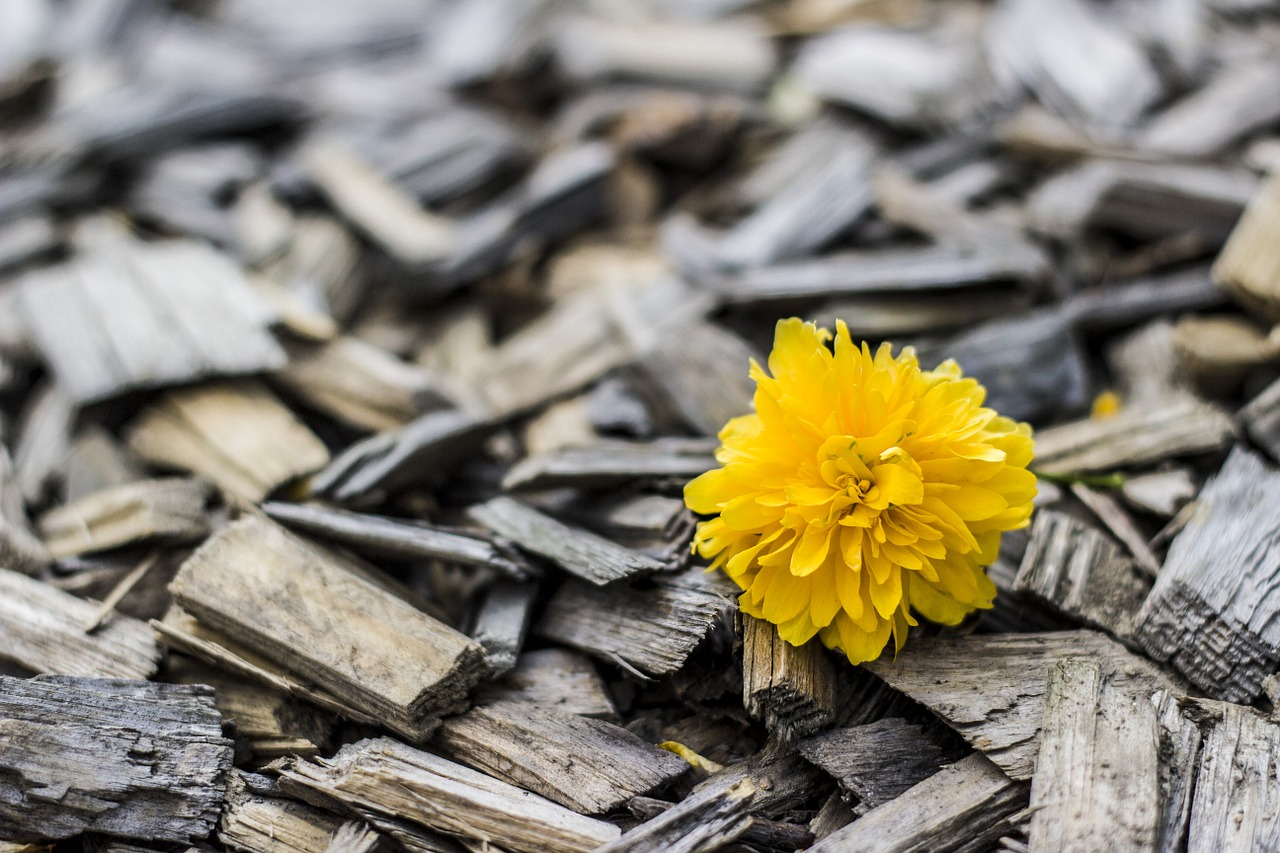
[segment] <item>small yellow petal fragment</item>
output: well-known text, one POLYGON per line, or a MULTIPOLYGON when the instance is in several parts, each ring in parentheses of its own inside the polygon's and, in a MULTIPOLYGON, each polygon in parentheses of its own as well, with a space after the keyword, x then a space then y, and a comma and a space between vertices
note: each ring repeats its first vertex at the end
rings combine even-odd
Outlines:
POLYGON ((724 769, 724 766, 701 755, 685 745, 675 741, 666 741, 658 744, 659 747, 676 755, 683 759, 693 767, 710 775, 717 773, 724 769))

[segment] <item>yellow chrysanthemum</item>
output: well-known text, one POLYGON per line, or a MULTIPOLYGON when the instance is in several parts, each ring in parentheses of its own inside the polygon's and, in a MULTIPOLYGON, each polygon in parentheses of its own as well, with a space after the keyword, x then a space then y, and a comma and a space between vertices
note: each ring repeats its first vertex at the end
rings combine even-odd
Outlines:
POLYGON ((742 587, 741 610, 776 624, 783 639, 798 646, 817 634, 828 647, 841 649, 854 664, 878 658, 892 633, 899 650, 916 613, 936 623, 956 624, 976 608, 990 608, 996 589, 982 570, 997 557, 1001 532, 1027 525, 1036 491, 1036 477, 1027 469, 1033 450, 1030 428, 983 407, 986 390, 950 360, 931 371, 922 371, 911 348, 894 357, 887 343, 874 353, 853 343, 843 322, 838 325, 832 353, 830 332, 793 318, 779 322, 767 372, 752 362, 755 413, 733 419, 721 430, 717 458, 723 465, 693 480, 685 489, 685 501, 695 512, 718 517, 700 522, 693 547, 742 587))

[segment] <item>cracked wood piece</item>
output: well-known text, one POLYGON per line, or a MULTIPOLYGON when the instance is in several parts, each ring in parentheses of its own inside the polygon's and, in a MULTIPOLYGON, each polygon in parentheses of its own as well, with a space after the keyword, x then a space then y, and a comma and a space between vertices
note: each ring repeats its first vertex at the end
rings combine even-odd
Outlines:
POLYGON ((1220 409, 1187 396, 1167 399, 1162 406, 1125 408, 1109 418, 1077 421, 1041 430, 1036 433, 1036 469, 1047 474, 1066 474, 1139 467, 1167 459, 1211 452, 1224 448, 1236 434, 1232 418, 1220 409))
POLYGON ((379 846, 383 837, 363 821, 353 820, 346 822, 335 832, 329 845, 326 849, 326 853, 370 853, 379 846))
POLYGON ((593 717, 616 722, 619 717, 603 681, 591 660, 579 652, 556 648, 546 648, 523 653, 517 658, 515 666, 496 681, 481 687, 475 696, 478 703, 509 700, 532 703, 550 709, 586 717, 593 717))
POLYGON ((246 853, 326 853, 335 833, 345 824, 343 818, 306 803, 280 796, 271 796, 254 789, 270 788, 269 779, 250 775, 238 770, 232 772, 228 780, 226 805, 218 826, 217 839, 229 848, 246 853))
POLYGON ((613 724, 518 701, 501 701, 477 707, 443 722, 434 742, 450 757, 490 775, 539 794, 583 814, 602 814, 620 808, 630 799, 669 784, 688 770, 688 764, 681 758, 644 741, 632 733, 613 724))
POLYGON ((566 645, 633 672, 656 676, 677 672, 713 624, 735 610, 737 588, 719 574, 708 574, 699 566, 674 575, 654 576, 639 587, 623 582, 600 587, 574 580, 567 581, 553 594, 533 632, 540 637, 566 645))
POLYGON ((20 285, 19 305, 32 336, 62 386, 73 400, 81 403, 99 400, 130 390, 176 384, 211 375, 244 374, 282 367, 287 356, 266 328, 275 319, 269 307, 257 296, 239 269, 228 258, 204 244, 188 241, 146 243, 122 238, 66 264, 32 273, 20 285))
POLYGON ((403 820, 465 839, 491 844, 514 853, 544 853, 548 850, 587 853, 621 834, 612 824, 581 815, 539 796, 440 757, 387 738, 363 740, 343 747, 333 758, 289 762, 281 768, 281 787, 285 792, 337 802, 357 811, 368 811, 403 820))
POLYGON ((1104 534, 1068 515, 1048 508, 1036 512, 1029 543, 1011 590, 1028 595, 1067 616, 1120 637, 1132 636, 1137 614, 1151 588, 1152 581, 1104 534))
POLYGON ((0 727, 6 747, 0 751, 0 823, 9 839, 29 841, 66 838, 88 831, 141 840, 190 842, 210 834, 224 805, 226 779, 232 764, 232 743, 221 734, 221 722, 210 688, 123 680, 43 676, 28 680, 0 677, 0 727))
POLYGON ((477 611, 470 633, 471 637, 484 648, 486 666, 490 678, 500 676, 513 668, 523 647, 532 616, 537 592, 536 584, 499 580, 489 587, 477 611))
POLYGON ((0 442, 0 566, 29 575, 37 575, 52 562, 53 558, 46 546, 35 534, 27 517, 25 502, 16 475, 15 469, 6 447, 0 442))
POLYGON ((1198 769, 1187 827, 1186 850, 1211 850, 1235 853, 1276 849, 1280 842, 1280 783, 1276 771, 1276 757, 1280 752, 1280 726, 1251 708, 1224 703, 1196 702, 1198 715, 1204 717, 1210 727, 1203 737, 1198 754, 1198 769))
POLYGON ((377 497, 408 485, 433 482, 442 478, 453 468, 471 455, 496 427, 496 422, 478 418, 465 412, 448 409, 428 412, 396 431, 376 434, 351 445, 312 479, 312 492, 343 504, 377 497))
POLYGON ((1238 412, 1238 418, 1243 425, 1250 438, 1275 461, 1280 462, 1280 379, 1270 384, 1238 412))
POLYGON ((39 519, 39 528, 52 554, 59 558, 101 551, 133 543, 155 539, 173 542, 188 542, 204 538, 210 531, 210 521, 206 508, 212 491, 206 483, 188 478, 162 478, 125 484, 88 496, 70 504, 51 510, 39 519))
POLYGON ((919 638, 906 647, 895 661, 883 659, 864 665, 876 676, 931 710, 1015 780, 1030 780, 1034 768, 1041 726, 1048 670, 1052 664, 1067 657, 1090 657, 1097 661, 1114 686, 1147 696, 1159 688, 1175 693, 1184 692, 1174 678, 1104 635, 1084 630, 1031 634, 999 634, 949 638, 919 638))
POLYGON ((360 429, 379 432, 400 428, 425 411, 452 406, 436 377, 424 368, 401 361, 388 352, 351 336, 344 336, 323 344, 296 344, 289 347, 290 360, 286 366, 272 374, 272 379, 301 401, 341 422, 360 429))
POLYGON ((763 722, 772 734, 788 741, 810 735, 828 725, 834 717, 836 700, 836 674, 821 645, 812 641, 798 648, 782 640, 773 624, 742 613, 743 663, 743 705, 752 717, 763 722))
POLYGON ((411 740, 426 736, 436 716, 456 710, 482 674, 483 651, 477 644, 389 592, 360 577, 320 549, 263 518, 249 515, 228 526, 211 538, 184 563, 170 587, 176 601, 197 618, 292 672, 307 678, 411 740))
MULTIPOLYGON (((1125 547, 1133 557, 1138 566, 1151 578, 1157 577, 1162 563, 1152 550, 1145 537, 1117 499, 1110 494, 1096 490, 1082 483, 1071 483, 1072 493, 1084 504, 1125 547)), ((1126 483, 1133 479, 1126 477, 1126 483)))
POLYGON ((569 526, 513 498, 500 496, 468 509, 469 516, 499 536, 527 551, 549 560, 570 574, 594 584, 602 586, 616 581, 662 570, 666 566, 659 561, 585 530, 569 526))
POLYGON ((1262 680, 1280 667, 1280 632, 1274 583, 1280 564, 1280 473, 1251 452, 1239 447, 1231 452, 1219 473, 1202 490, 1189 521, 1170 546, 1165 565, 1138 618, 1137 641, 1154 660, 1166 662, 1211 695, 1229 701, 1250 702, 1262 692, 1262 680))
POLYGON ((269 501, 260 507, 273 520, 310 535, 338 542, 358 552, 410 560, 437 560, 464 565, 495 569, 506 576, 517 580, 529 578, 534 572, 518 554, 476 531, 439 529, 414 521, 360 513, 313 504, 294 504, 269 501))
POLYGON ((1280 322, 1280 254, 1274 250, 1280 235, 1280 173, 1276 173, 1263 183, 1248 204, 1213 266, 1213 278, 1255 314, 1269 322, 1280 322))
POLYGON ((1031 853, 1054 851, 1156 851, 1162 812, 1159 781, 1160 730, 1153 698, 1112 687, 1096 662, 1075 657, 1056 663, 1050 672, 1044 703, 1044 721, 1030 804, 1032 810, 1029 843, 1031 853))
POLYGON ((125 437, 129 446, 138 455, 155 464, 189 470, 217 484, 225 493, 256 503, 280 485, 322 468, 330 458, 325 445, 261 383, 253 379, 231 382, 219 382, 170 392, 140 414, 129 426, 125 437))
POLYGON ((968 748, 940 726, 928 727, 893 717, 858 726, 833 730, 807 738, 797 745, 802 756, 835 778, 846 795, 855 801, 854 812, 860 815, 892 800, 953 762, 964 757, 968 748))
POLYGON ((0 570, 0 657, 33 672, 62 675, 146 679, 155 673, 161 656, 156 640, 145 623, 121 614, 114 615, 100 629, 87 634, 83 627, 98 611, 97 603, 70 595, 50 585, 11 571, 0 570))
POLYGON ((974 753, 932 775, 895 799, 876 808, 844 828, 827 836, 809 849, 811 853, 833 853, 856 850, 860 853, 908 853, 951 853, 958 851, 977 853, 991 849, 1003 835, 1009 834, 1014 825, 1012 818, 1026 806, 1027 786, 1011 779, 981 753, 974 753))
POLYGON ((686 324, 681 324, 663 331, 652 347, 639 346, 638 369, 645 378, 684 420, 700 434, 715 436, 730 419, 751 412, 755 383, 746 367, 753 359, 760 363, 763 359, 757 350, 741 338, 717 324, 701 320, 686 324))
POLYGON ((648 442, 601 441, 586 445, 571 446, 526 458, 510 469, 503 481, 503 489, 538 491, 557 488, 600 489, 624 485, 633 481, 671 478, 686 481, 716 467, 714 440, 700 439, 664 438, 648 442))

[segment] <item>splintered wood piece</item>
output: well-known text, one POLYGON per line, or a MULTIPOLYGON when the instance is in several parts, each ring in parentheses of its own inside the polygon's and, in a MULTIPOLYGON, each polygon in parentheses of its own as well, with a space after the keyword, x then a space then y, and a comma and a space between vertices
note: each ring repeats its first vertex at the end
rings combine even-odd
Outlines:
POLYGON ((1026 806, 1027 786, 1011 779, 982 754, 976 753, 942 769, 896 798, 874 809, 844 828, 829 835, 810 848, 810 853, 834 853, 854 850, 872 853, 924 850, 944 852, 987 850, 1015 827, 1012 818, 1026 806))
POLYGON ((1280 235, 1280 173, 1276 173, 1262 185, 1249 203, 1213 267, 1213 277, 1256 315, 1270 322, 1280 322, 1280 254, 1274 250, 1280 235))
POLYGON ((578 652, 556 648, 549 648, 525 652, 519 656, 514 667, 495 682, 481 687, 475 696, 478 702, 510 700, 528 702, 547 708, 581 716, 617 721, 618 713, 602 679, 590 659, 578 652))
POLYGON ((455 225, 452 221, 424 210, 412 198, 360 160, 355 153, 336 141, 315 145, 305 152, 303 159, 307 172, 340 213, 401 263, 415 267, 445 258, 453 251, 457 242, 455 225))
POLYGON ((1146 538, 1117 499, 1110 494, 1096 490, 1082 483, 1071 483, 1071 491, 1104 525, 1125 547, 1141 569, 1153 579, 1159 572, 1162 563, 1151 548, 1146 538))
POLYGON ((496 426, 495 422, 481 419, 461 411, 447 409, 425 413, 397 431, 377 434, 351 445, 312 480, 312 491, 340 503, 347 503, 395 490, 411 483, 431 482, 442 478, 480 445, 496 426))
POLYGON ((363 740, 343 747, 333 758, 289 762, 281 768, 281 786, 285 791, 325 798, 358 811, 369 811, 520 853, 544 853, 548 850, 586 853, 619 836, 619 830, 609 823, 580 815, 541 797, 447 760, 387 738, 363 740))
POLYGON ((273 520, 307 534, 341 543, 358 552, 411 560, 439 560, 462 565, 492 568, 514 579, 527 579, 534 571, 518 554, 476 531, 446 530, 416 522, 331 508, 316 504, 295 504, 269 501, 260 507, 273 520))
POLYGON ((797 745, 801 755, 836 779, 842 790, 856 801, 855 812, 861 815, 899 796, 937 772, 944 766, 962 758, 968 751, 964 744, 938 726, 931 728, 894 717, 854 727, 833 730, 807 738, 797 745))
POLYGON ((471 631, 471 637, 484 648, 489 677, 500 676, 513 668, 522 649, 532 616, 537 590, 536 584, 500 580, 491 585, 477 611, 471 631))
POLYGON ((226 806, 218 826, 218 840, 231 849, 248 853, 326 853, 334 834, 345 824, 341 817, 306 803, 279 796, 270 796, 251 789, 249 782, 260 783, 259 788, 270 783, 267 779, 248 775, 238 770, 232 772, 228 780, 226 806))
POLYGON ((312 681, 406 737, 422 738, 436 716, 456 710, 483 672, 483 650, 471 640, 354 573, 319 548, 294 536, 263 517, 247 516, 225 528, 209 540, 184 563, 170 587, 176 601, 199 620, 228 635, 281 666, 312 681))
POLYGON ((1209 694, 1228 701, 1250 702, 1262 692, 1262 680, 1280 667, 1280 625, 1275 618, 1277 603, 1270 591, 1280 563, 1280 548, 1275 541, 1280 527, 1280 474, 1250 451, 1237 447, 1228 457, 1219 473, 1203 488, 1189 522, 1172 542, 1164 567, 1139 616, 1136 637, 1142 648, 1155 660, 1168 663, 1209 694))
POLYGON ((830 723, 834 716, 836 700, 836 674, 821 645, 811 642, 797 648, 779 637, 776 626, 763 620, 743 614, 741 618, 743 643, 743 705, 753 718, 763 721, 770 732, 786 740, 791 740, 812 734, 830 723))
POLYGON ((1161 812, 1158 765, 1160 740, 1157 710, 1150 697, 1111 688, 1097 663, 1084 659, 1069 659, 1056 663, 1050 672, 1044 707, 1044 725, 1031 795, 1030 847, 1031 852, 1075 850, 1155 851, 1158 837, 1161 812))
POLYGON ((25 503, 8 450, 0 443, 0 567, 36 576, 54 560, 46 546, 34 533, 27 518, 25 503))
POLYGON ((8 839, 30 841, 67 838, 88 831, 142 840, 186 843, 208 836, 224 806, 226 775, 231 771, 232 745, 223 735, 211 688, 120 680, 44 676, 28 680, 0 676, 0 730, 4 731, 5 748, 0 751, 0 822, 8 839))
POLYGON ((1280 837, 1280 784, 1275 771, 1275 756, 1280 753, 1280 727, 1251 708, 1224 703, 1197 702, 1199 715, 1210 717, 1211 727, 1203 737, 1198 754, 1198 767, 1186 836, 1186 850, 1212 849, 1233 853, 1271 849, 1280 837))
POLYGON ((1180 693, 1179 684, 1154 665, 1101 634, 1089 631, 1060 631, 1041 634, 997 634, 950 638, 921 638, 906 647, 895 661, 881 659, 864 666, 897 690, 929 708, 1015 780, 1030 780, 1034 768, 1042 720, 1048 669, 1053 663, 1068 657, 1092 657, 1115 686, 1145 696, 1160 688, 1180 693))
POLYGON ((326 853, 370 853, 382 843, 382 836, 362 821, 352 820, 345 823, 335 832, 330 843, 326 849, 326 853))
POLYGON ((1275 461, 1280 462, 1280 379, 1269 385, 1238 412, 1238 416, 1250 438, 1275 461))
POLYGON ((248 380, 210 384, 171 392, 137 417, 127 430, 127 442, 134 452, 153 463, 192 471, 218 485, 224 492, 254 503, 282 484, 322 468, 330 457, 324 444, 260 382, 248 380))
POLYGON ((588 445, 570 446, 524 459, 509 471, 503 481, 504 489, 538 491, 556 488, 600 489, 623 485, 637 480, 670 479, 687 481, 715 467, 715 440, 665 438, 647 442, 601 441, 588 445))
POLYGON ((13 459, 18 487, 25 501, 32 505, 43 503, 53 481, 61 470, 70 448, 71 431, 78 412, 76 405, 57 383, 45 383, 32 390, 24 407, 13 447, 13 459))
POLYGON ((633 796, 643 795, 675 780, 690 768, 686 762, 674 754, 650 744, 614 724, 517 701, 502 701, 478 707, 444 721, 434 741, 452 758, 495 777, 537 793, 583 814, 602 814, 620 807, 633 796))
POLYGON ((266 328, 275 318, 232 262, 208 246, 194 242, 144 243, 123 239, 72 262, 30 274, 21 285, 19 303, 30 332, 61 385, 75 402, 95 401, 133 389, 176 384, 211 375, 244 374, 282 367, 287 356, 266 328))
POLYGON ((1064 474, 1137 467, 1168 459, 1216 451, 1226 446, 1236 433, 1232 418, 1218 408, 1187 396, 1168 398, 1163 406, 1127 407, 1107 418, 1083 420, 1039 430, 1036 435, 1036 468, 1046 474, 1064 474))
POLYGON ((425 411, 450 406, 450 402, 439 381, 424 368, 401 361, 386 351, 353 337, 344 336, 323 344, 296 344, 289 347, 290 360, 288 365, 272 374, 272 378, 292 395, 312 407, 356 428, 378 432, 396 429, 403 426, 425 411))
POLYGON ((59 557, 96 552, 132 543, 154 539, 183 542, 201 539, 210 531, 210 522, 206 507, 212 491, 206 483, 188 478, 165 478, 130 483, 88 496, 68 505, 51 510, 40 518, 39 527, 52 554, 59 557))
POLYGON ((658 571, 665 567, 663 563, 585 530, 570 527, 513 498, 500 496, 485 503, 473 506, 468 511, 469 516, 501 537, 532 553, 549 560, 576 577, 601 586, 616 581, 658 571))
MULTIPOLYGON (((1125 478, 1120 490, 1123 499, 1132 507, 1164 520, 1171 519, 1185 504, 1194 499, 1199 489, 1189 467, 1175 467, 1125 478)), ((1263 443, 1250 431, 1256 443, 1263 443)), ((1144 541, 1144 545, 1150 550, 1150 545, 1144 541)))
POLYGON ((656 676, 667 675, 679 669, 713 624, 735 610, 737 588, 719 573, 709 574, 699 566, 673 576, 656 576, 639 588, 622 582, 603 587, 571 580, 562 585, 550 600, 534 630, 541 637, 567 645, 633 672, 656 676))
POLYGON ((638 368, 681 417, 701 434, 715 436, 729 419, 751 412, 755 383, 749 375, 750 360, 763 361, 758 352, 738 336, 711 322, 699 321, 667 330, 652 347, 644 351, 638 360, 638 368))
POLYGON ((1091 626, 1101 628, 1121 638, 1133 634, 1137 614, 1151 588, 1151 578, 1140 571, 1107 536, 1067 515, 1048 508, 1036 512, 1029 543, 1012 587, 1017 592, 1028 594, 1057 611, 1091 626))
POLYGON ((146 623, 118 613, 93 633, 86 633, 83 626, 97 615, 98 604, 73 596, 50 585, 11 571, 0 570, 0 634, 4 639, 0 644, 0 657, 33 672, 63 675, 146 679, 156 672, 162 654, 146 623))

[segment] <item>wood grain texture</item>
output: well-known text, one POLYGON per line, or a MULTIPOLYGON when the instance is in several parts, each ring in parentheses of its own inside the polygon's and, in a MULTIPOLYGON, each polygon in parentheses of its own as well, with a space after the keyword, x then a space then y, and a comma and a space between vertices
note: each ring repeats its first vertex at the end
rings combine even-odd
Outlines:
POLYGON ((786 740, 791 740, 812 734, 830 723, 834 717, 836 700, 836 673, 822 646, 814 641, 798 648, 786 642, 778 635, 775 625, 742 613, 743 661, 743 704, 750 715, 764 723, 771 733, 786 740))
POLYGON ((470 636, 484 648, 488 677, 497 677, 513 668, 522 649, 533 614, 538 589, 535 584, 501 580, 491 585, 485 593, 473 620, 470 636))
POLYGON ((92 633, 85 633, 84 625, 97 614, 98 607, 95 602, 75 597, 52 586, 15 572, 0 569, 0 658, 37 673, 62 675, 146 679, 155 673, 161 656, 156 640, 144 622, 121 614, 114 615, 100 628, 92 633))
POLYGON ((58 558, 101 551, 133 543, 156 539, 172 542, 188 542, 201 539, 210 532, 210 521, 206 507, 213 493, 207 483, 187 478, 163 478, 128 483, 83 498, 45 513, 39 520, 39 528, 51 552, 58 558))
POLYGON ((1280 753, 1280 726, 1250 708, 1226 703, 1206 702, 1191 710, 1208 725, 1198 754, 1198 769, 1187 829, 1187 850, 1215 850, 1231 853, 1276 849, 1280 842, 1280 782, 1276 770, 1277 757, 1280 753))
POLYGON ((1161 817, 1159 770, 1160 737, 1156 706, 1149 697, 1111 688, 1097 663, 1079 657, 1057 662, 1051 670, 1044 705, 1043 730, 1031 795, 1030 850, 1034 853, 1053 851, 1155 851, 1161 817))
POLYGON ((332 758, 289 762, 281 768, 282 789, 326 798, 356 810, 372 811, 466 839, 488 843, 516 853, 544 853, 549 850, 586 853, 619 836, 619 830, 611 824, 581 815, 543 798, 440 757, 385 738, 361 741, 344 747, 332 758))
POLYGON ((529 702, 551 709, 582 716, 617 721, 618 712, 606 689, 604 682, 591 660, 580 652, 561 648, 547 648, 525 652, 519 656, 514 667, 497 680, 479 688, 476 695, 477 702, 504 700, 529 702))
POLYGON ((255 784, 259 788, 269 786, 269 780, 234 770, 228 778, 226 806, 218 825, 217 839, 230 849, 248 853, 325 853, 334 835, 343 824, 342 817, 303 802, 279 796, 270 796, 250 787, 255 784))
POLYGON ((221 723, 210 688, 121 680, 46 676, 29 680, 0 678, 0 832, 12 840, 62 839, 87 831, 141 840, 185 842, 205 837, 213 828, 223 807, 227 775, 231 771, 232 745, 221 733, 221 723))
POLYGON ((0 442, 0 566, 29 575, 35 575, 52 562, 52 556, 43 542, 35 534, 27 517, 25 502, 13 462, 6 447, 0 442))
POLYGON ((1168 663, 1201 688, 1227 701, 1250 701, 1260 694, 1262 679, 1280 667, 1280 622, 1275 618, 1280 601, 1274 585, 1280 563, 1280 473, 1249 451, 1238 447, 1200 494, 1191 520, 1171 544, 1164 568, 1140 614, 1136 636, 1143 649, 1155 660, 1168 663))
POLYGON ((1271 322, 1280 321, 1280 262, 1273 248, 1280 233, 1280 176, 1272 176, 1260 187, 1236 225, 1213 268, 1214 279, 1227 288, 1254 312, 1271 322))
POLYGON ((490 775, 539 794, 576 811, 587 814, 601 814, 617 809, 632 797, 648 793, 675 780, 690 768, 683 759, 644 741, 628 731, 610 723, 518 701, 500 701, 480 706, 444 721, 434 741, 449 757, 490 775))
POLYGON ((181 568, 170 587, 177 602, 202 621, 227 634, 294 673, 321 685, 353 706, 365 710, 405 737, 420 738, 433 717, 459 708, 481 674, 483 651, 478 645, 404 601, 351 572, 320 549, 261 517, 248 516, 230 525, 206 542, 181 568))
POLYGON ((526 458, 511 468, 502 482, 505 489, 535 491, 554 488, 602 489, 634 482, 673 478, 687 481, 715 467, 715 442, 703 439, 666 438, 645 442, 612 440, 566 447, 526 458))

